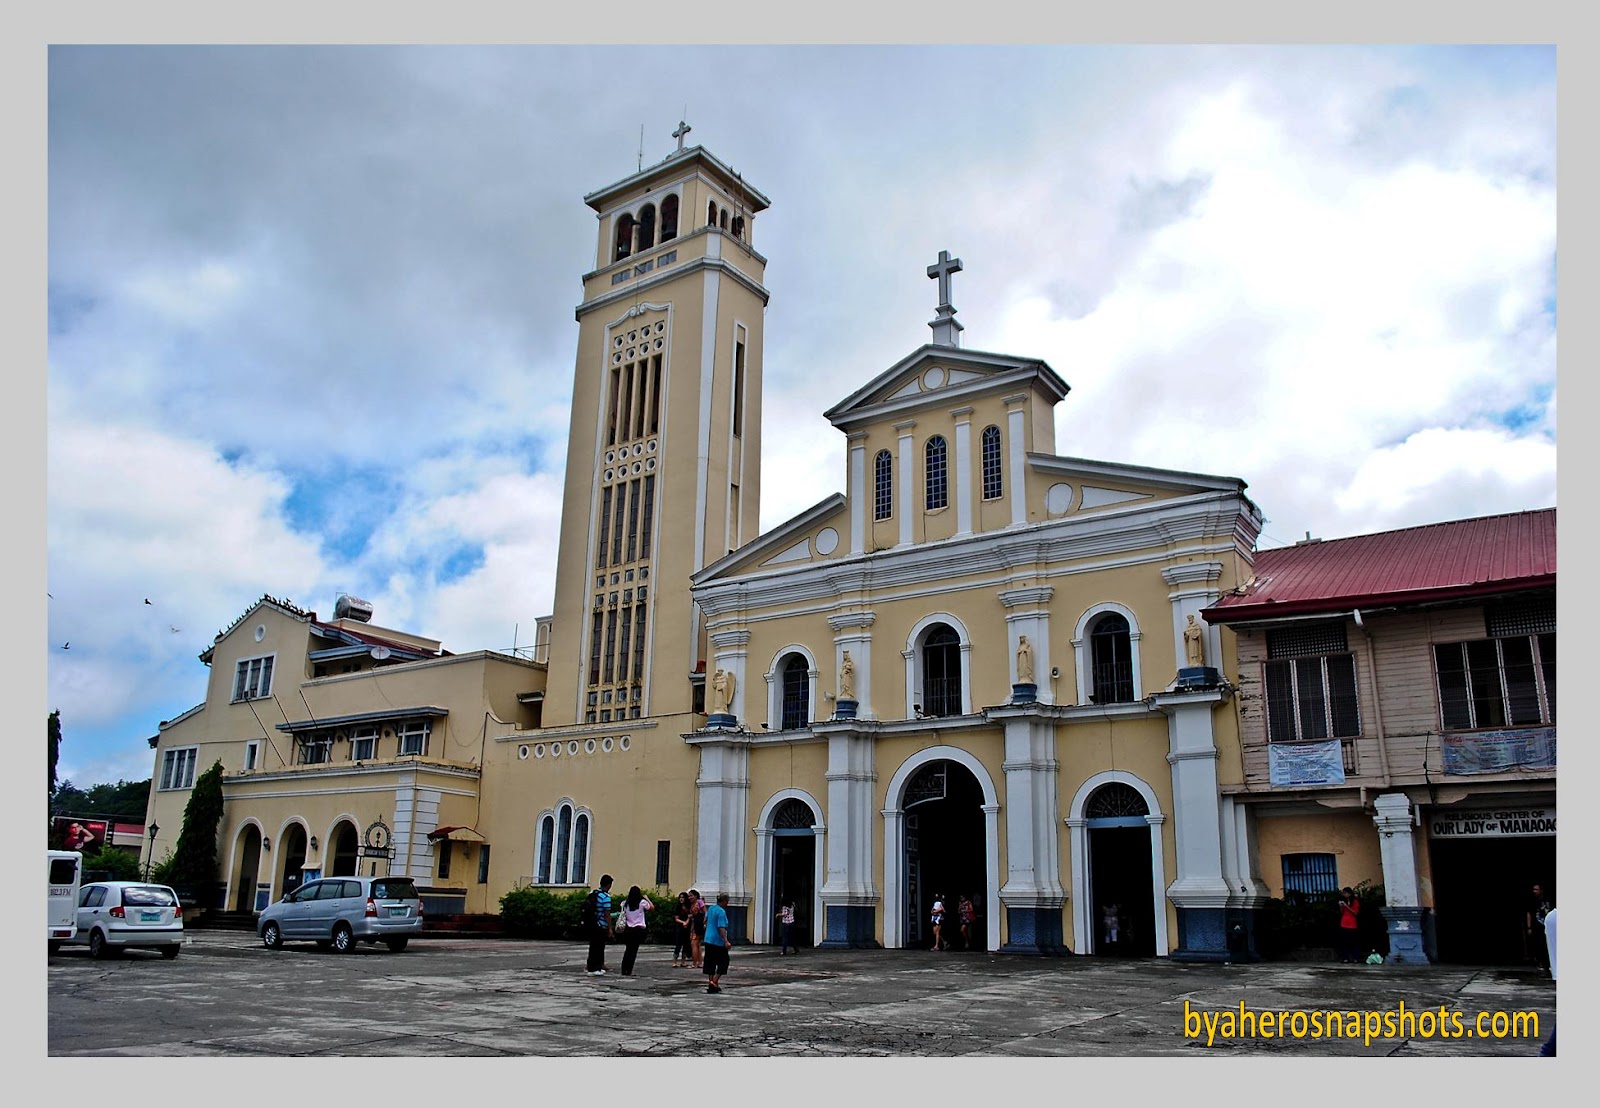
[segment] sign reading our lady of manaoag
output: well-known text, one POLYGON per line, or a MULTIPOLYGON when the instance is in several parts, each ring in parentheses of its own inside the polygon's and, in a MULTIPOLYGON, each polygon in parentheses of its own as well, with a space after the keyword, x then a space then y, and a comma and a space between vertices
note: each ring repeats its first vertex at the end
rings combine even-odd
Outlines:
POLYGON ((1429 831, 1432 838, 1506 837, 1552 836, 1556 834, 1556 812, 1554 808, 1501 808, 1475 810, 1434 812, 1429 818, 1429 831))

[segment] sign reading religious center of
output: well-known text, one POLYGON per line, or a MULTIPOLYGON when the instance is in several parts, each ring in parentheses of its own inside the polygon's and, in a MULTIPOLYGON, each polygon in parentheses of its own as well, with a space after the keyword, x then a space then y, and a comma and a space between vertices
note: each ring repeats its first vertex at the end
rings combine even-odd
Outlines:
POLYGON ((1443 812, 1433 815, 1429 821, 1430 836, 1436 838, 1554 836, 1556 832, 1556 811, 1552 808, 1507 808, 1443 812))

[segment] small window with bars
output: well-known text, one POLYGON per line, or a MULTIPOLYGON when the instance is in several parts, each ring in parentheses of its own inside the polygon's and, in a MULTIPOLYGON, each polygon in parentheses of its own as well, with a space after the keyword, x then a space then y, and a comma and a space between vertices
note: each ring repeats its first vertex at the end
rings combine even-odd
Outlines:
POLYGON ((1316 900, 1334 897, 1339 891, 1335 854, 1327 853, 1299 853, 1282 855, 1283 890, 1285 899, 1316 900))
POLYGON ((874 520, 885 520, 891 518, 892 512, 893 484, 892 478, 893 468, 892 454, 887 450, 880 450, 875 457, 874 468, 874 520))
POLYGON ((1486 634, 1491 638, 1518 637, 1552 634, 1556 631, 1556 619, 1555 598, 1549 594, 1534 597, 1512 598, 1493 602, 1485 607, 1486 634))
POLYGON ((670 887, 670 841, 663 840, 658 842, 655 875, 655 883, 658 887, 665 888, 670 887))

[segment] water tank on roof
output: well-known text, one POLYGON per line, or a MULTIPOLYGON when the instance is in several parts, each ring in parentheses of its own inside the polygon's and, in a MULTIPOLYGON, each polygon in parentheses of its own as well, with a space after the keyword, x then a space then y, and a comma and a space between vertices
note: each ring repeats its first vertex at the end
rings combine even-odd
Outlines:
POLYGON ((350 619, 365 622, 372 620, 373 608, 370 602, 347 594, 342 594, 337 597, 334 610, 334 619, 350 619))

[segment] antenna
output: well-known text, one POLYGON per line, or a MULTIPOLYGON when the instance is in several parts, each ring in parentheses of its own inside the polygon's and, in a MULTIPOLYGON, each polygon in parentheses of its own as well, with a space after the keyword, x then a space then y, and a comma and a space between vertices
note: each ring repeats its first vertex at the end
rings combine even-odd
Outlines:
POLYGON ((644 124, 641 122, 641 128, 640 141, 638 155, 638 170, 642 172, 642 160, 644 140, 644 124))

